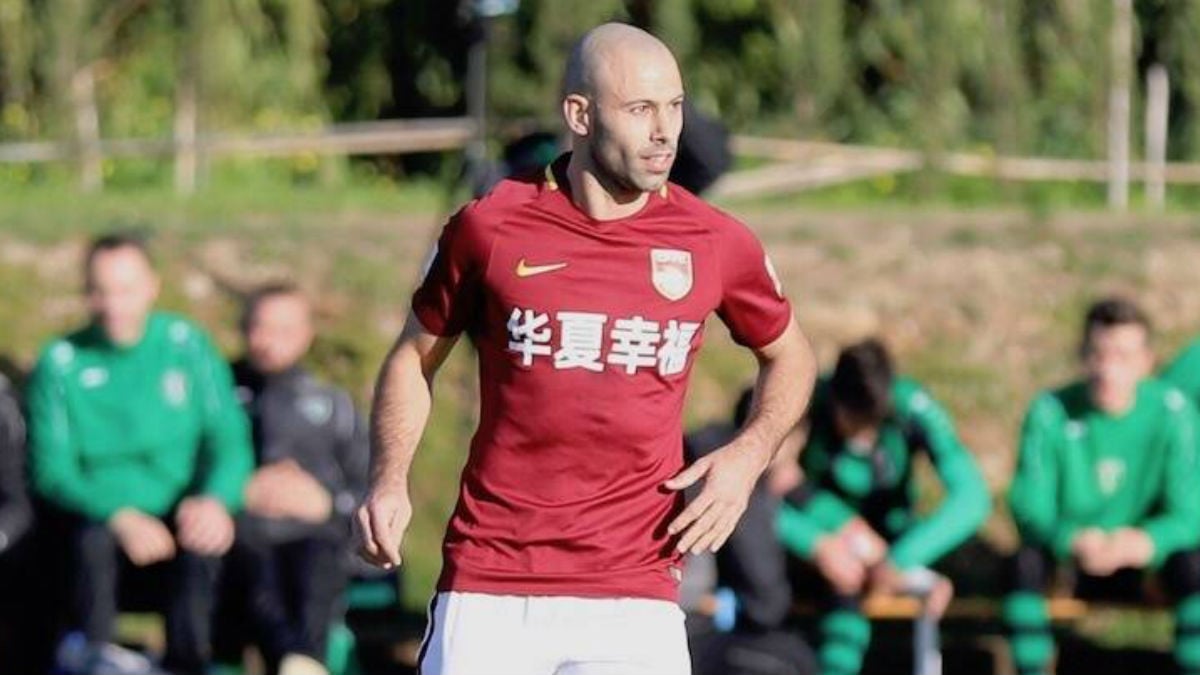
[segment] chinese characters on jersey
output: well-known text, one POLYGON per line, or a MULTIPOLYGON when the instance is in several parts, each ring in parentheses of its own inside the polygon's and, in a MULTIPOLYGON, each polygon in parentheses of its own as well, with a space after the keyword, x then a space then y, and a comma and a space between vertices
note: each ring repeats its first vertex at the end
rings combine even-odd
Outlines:
POLYGON ((609 316, 601 313, 560 311, 552 315, 525 308, 513 308, 507 323, 509 351, 519 355, 522 366, 531 366, 537 357, 552 358, 555 370, 581 368, 594 372, 602 372, 606 363, 632 376, 642 369, 656 369, 660 376, 670 376, 683 372, 700 324, 672 319, 663 324, 638 316, 610 320, 609 316), (557 349, 554 348, 553 339, 555 331, 558 335, 557 349), (606 337, 608 345, 607 356, 604 349, 606 337))

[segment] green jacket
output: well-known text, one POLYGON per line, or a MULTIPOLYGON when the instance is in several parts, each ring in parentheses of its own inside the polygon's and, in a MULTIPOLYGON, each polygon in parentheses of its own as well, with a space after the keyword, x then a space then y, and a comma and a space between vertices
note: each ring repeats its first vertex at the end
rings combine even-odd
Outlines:
POLYGON ((1200 545, 1200 475, 1197 468, 1194 407, 1181 391, 1155 379, 1144 380, 1138 387, 1133 408, 1119 416, 1109 415, 1093 407, 1086 383, 1080 382, 1038 395, 1031 404, 1023 424, 1016 472, 1009 496, 1012 514, 1024 541, 1047 547, 1058 556, 1068 557, 1073 539, 1081 528, 1092 527, 1108 530, 1129 526, 1143 528, 1154 542, 1155 553, 1151 564, 1157 565, 1172 553, 1200 545))
POLYGON ((243 487, 252 469, 253 457, 246 418, 236 399, 228 365, 202 329, 181 317, 155 312, 149 317, 144 338, 131 348, 114 346, 97 326, 88 327, 50 343, 43 351, 29 383, 30 465, 34 490, 60 507, 98 521, 106 520, 120 508, 131 507, 160 517, 169 513, 183 496, 201 494, 216 497, 232 511, 241 508, 243 487))
POLYGON ((901 377, 894 383, 892 393, 894 412, 881 428, 876 447, 865 452, 853 450, 836 434, 826 378, 818 382, 810 414, 810 432, 801 460, 811 490, 801 505, 784 504, 777 529, 786 546, 800 557, 811 558, 818 538, 841 528, 851 517, 860 516, 890 543, 890 561, 902 569, 931 564, 973 535, 990 513, 990 497, 975 459, 959 440, 949 415, 916 381, 901 377), (917 452, 926 452, 946 492, 936 510, 922 518, 915 513, 916 491, 912 461, 917 452))

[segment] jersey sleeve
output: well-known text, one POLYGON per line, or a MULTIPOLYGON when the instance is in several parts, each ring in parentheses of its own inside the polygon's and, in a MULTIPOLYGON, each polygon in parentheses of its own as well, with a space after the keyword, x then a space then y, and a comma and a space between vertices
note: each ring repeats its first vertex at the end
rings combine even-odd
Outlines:
POLYGON ((1032 403, 1023 423, 1015 473, 1008 498, 1009 506, 1021 537, 1025 541, 1047 547, 1063 558, 1069 553, 1072 539, 1079 528, 1077 524, 1059 520, 1058 495, 1059 476, 1058 447, 1063 422, 1061 406, 1051 395, 1043 394, 1032 403))
MULTIPOLYGON (((832 490, 825 487, 826 479, 832 459, 824 448, 810 443, 805 447, 800 460, 805 479, 800 489, 795 491, 786 499, 777 521, 777 533, 787 548, 794 554, 807 559, 812 557, 817 542, 822 536, 837 532, 848 522, 858 515, 854 508, 843 500, 832 490)), ((823 387, 819 387, 817 396, 822 396, 823 387)), ((810 436, 815 432, 810 428, 810 436)))
POLYGON ((986 485, 975 459, 959 439, 949 414, 923 390, 918 389, 908 397, 906 404, 911 421, 919 427, 923 441, 945 490, 945 497, 936 509, 906 532, 892 545, 890 557, 899 569, 930 565, 968 539, 982 525, 991 508, 986 485))
POLYGON ((1197 411, 1178 389, 1166 393, 1168 411, 1166 434, 1167 465, 1163 481, 1162 510, 1140 525, 1155 544, 1151 565, 1160 565, 1170 554, 1195 547, 1200 541, 1200 530, 1196 527, 1200 519, 1200 491, 1195 490, 1200 478, 1197 469, 1196 422, 1197 411))
POLYGON ((82 471, 75 429, 69 413, 67 399, 67 378, 58 356, 71 353, 71 344, 64 342, 58 342, 45 351, 31 374, 26 395, 29 435, 29 467, 32 484, 37 493, 60 508, 98 522, 104 522, 124 504, 115 501, 111 492, 94 488, 82 471))
POLYGON ((748 228, 739 222, 730 219, 721 225, 717 254, 720 264, 722 283, 721 298, 717 313, 729 329, 734 340, 743 346, 754 349, 766 346, 779 337, 788 326, 792 315, 791 306, 783 292, 777 275, 760 242, 748 228))
POLYGON ((811 514, 807 510, 789 502, 783 502, 777 515, 776 522, 776 534, 785 548, 793 554, 805 559, 810 560, 814 557, 816 545, 822 537, 835 531, 824 526, 811 514))
POLYGON ((484 241, 482 217, 474 204, 465 207, 451 218, 444 227, 432 253, 423 277, 412 298, 412 310, 426 331, 439 336, 450 337, 465 331, 482 309, 482 284, 490 246, 484 241))
POLYGON ((205 333, 194 328, 192 355, 200 401, 203 430, 202 446, 203 460, 199 465, 204 473, 201 484, 203 494, 219 499, 230 511, 239 511, 243 504, 243 490, 253 469, 254 459, 248 420, 242 407, 237 399, 230 367, 205 333))

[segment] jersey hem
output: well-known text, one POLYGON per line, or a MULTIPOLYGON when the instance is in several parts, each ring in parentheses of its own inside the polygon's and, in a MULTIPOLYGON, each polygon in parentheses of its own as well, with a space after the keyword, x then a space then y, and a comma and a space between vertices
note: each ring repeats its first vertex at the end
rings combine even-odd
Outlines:
POLYGON ((468 592, 498 595, 535 596, 555 596, 593 598, 637 598, 663 600, 679 603, 679 587, 666 570, 638 572, 639 576, 662 575, 662 581, 647 578, 640 583, 632 582, 627 578, 613 578, 616 574, 609 572, 573 575, 568 578, 555 578, 522 573, 495 571, 486 571, 449 566, 443 570, 436 587, 438 592, 468 592))

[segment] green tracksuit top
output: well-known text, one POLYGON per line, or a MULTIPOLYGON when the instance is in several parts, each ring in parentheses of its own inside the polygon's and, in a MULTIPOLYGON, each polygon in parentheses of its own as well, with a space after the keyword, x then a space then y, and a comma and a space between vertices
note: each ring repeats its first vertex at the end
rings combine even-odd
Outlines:
POLYGON ((777 526, 786 547, 802 557, 811 558, 818 538, 841 528, 852 516, 859 515, 890 543, 889 559, 901 569, 929 565, 971 537, 991 511, 989 495, 977 463, 958 438, 949 414, 916 381, 897 377, 892 390, 894 411, 881 427, 876 447, 865 451, 851 448, 836 433, 827 377, 818 382, 809 416, 811 431, 800 461, 812 489, 801 505, 784 504, 777 526), (915 514, 916 488, 912 461, 917 452, 927 452, 946 493, 938 507, 924 518, 915 514))
POLYGON ((94 325, 50 343, 44 350, 31 377, 27 396, 30 420, 30 466, 34 488, 48 500, 69 511, 102 522, 124 506, 158 516, 167 515, 184 495, 215 496, 232 511, 241 507, 243 487, 252 469, 253 457, 247 421, 235 395, 228 365, 202 328, 178 316, 155 312, 149 317, 144 336, 135 346, 115 346, 94 325))
POLYGON ((1038 395, 1031 404, 1023 425, 1016 470, 1008 501, 1023 541, 1046 547, 1061 558, 1069 555, 1072 540, 1081 528, 1092 527, 1108 530, 1128 526, 1144 529, 1155 544, 1152 565, 1158 565, 1170 554, 1200 544, 1200 473, 1197 468, 1194 407, 1180 390, 1156 379, 1147 379, 1139 384, 1133 408, 1120 415, 1109 415, 1093 407, 1086 383, 1080 382, 1038 395))

